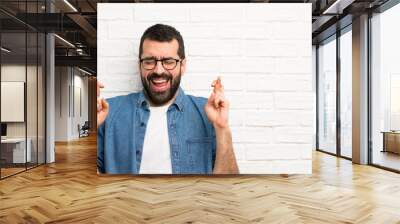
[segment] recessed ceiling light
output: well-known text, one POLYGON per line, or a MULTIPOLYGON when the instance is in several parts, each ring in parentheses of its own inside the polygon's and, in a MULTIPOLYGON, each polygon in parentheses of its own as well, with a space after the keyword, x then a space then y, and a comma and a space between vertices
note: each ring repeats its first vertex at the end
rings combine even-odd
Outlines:
POLYGON ((1 47, 1 51, 3 51, 7 53, 10 53, 12 51, 4 47, 1 47))

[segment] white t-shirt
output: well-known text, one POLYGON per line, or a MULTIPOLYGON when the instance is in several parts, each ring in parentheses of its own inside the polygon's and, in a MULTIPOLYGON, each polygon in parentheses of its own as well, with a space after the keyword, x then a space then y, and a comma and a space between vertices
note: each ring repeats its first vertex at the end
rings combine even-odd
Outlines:
POLYGON ((139 171, 139 174, 171 174, 172 172, 170 149, 168 133, 167 116, 167 112, 169 105, 158 107, 150 107, 150 114, 145 133, 143 149, 141 163, 139 171))

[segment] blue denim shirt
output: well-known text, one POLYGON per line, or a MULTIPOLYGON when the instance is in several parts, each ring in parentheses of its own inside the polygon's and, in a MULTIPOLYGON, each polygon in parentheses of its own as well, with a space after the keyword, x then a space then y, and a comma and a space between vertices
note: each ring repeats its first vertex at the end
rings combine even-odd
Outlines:
MULTIPOLYGON (((150 114, 149 106, 144 95, 143 91, 127 95, 114 97, 106 100, 110 106, 110 111, 105 121, 98 129, 97 141, 98 149, 98 153, 97 164, 99 172, 111 174, 138 174, 140 169, 141 160, 144 140, 147 124, 150 114)), ((208 119, 204 109, 207 99, 202 97, 197 97, 185 94, 180 87, 174 103, 169 106, 167 113, 168 132, 171 154, 172 174, 211 174, 214 166, 216 153, 216 144, 215 131, 208 119)))

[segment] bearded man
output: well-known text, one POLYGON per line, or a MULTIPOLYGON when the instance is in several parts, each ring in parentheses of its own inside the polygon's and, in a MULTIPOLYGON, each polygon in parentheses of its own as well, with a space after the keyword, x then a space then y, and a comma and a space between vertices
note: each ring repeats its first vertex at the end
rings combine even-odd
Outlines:
MULTIPOLYGON (((174 27, 161 24, 157 24, 148 28, 141 37, 139 49, 139 67, 143 90, 139 92, 107 99, 98 98, 98 110, 97 114, 98 132, 97 140, 98 144, 98 152, 97 165, 99 173, 116 174, 234 174, 239 173, 232 142, 231 132, 228 122, 229 103, 224 94, 224 89, 220 78, 212 82, 213 89, 209 98, 186 95, 180 85, 180 81, 186 70, 186 61, 184 43, 182 36, 174 27)), ((97 92, 98 96, 103 85, 99 83, 97 92)))

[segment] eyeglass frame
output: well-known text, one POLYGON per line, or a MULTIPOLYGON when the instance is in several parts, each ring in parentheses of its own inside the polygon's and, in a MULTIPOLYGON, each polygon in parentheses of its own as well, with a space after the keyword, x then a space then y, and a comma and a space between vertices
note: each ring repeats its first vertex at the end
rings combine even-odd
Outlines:
POLYGON ((141 66, 143 66, 144 69, 150 71, 148 70, 152 70, 157 67, 158 61, 162 61, 161 62, 162 67, 166 70, 172 70, 176 68, 178 64, 178 61, 181 65, 181 62, 185 59, 178 59, 170 57, 168 58, 157 59, 153 57, 148 57, 150 58, 145 58, 139 59, 141 66), (148 60, 150 59, 155 60, 156 63, 155 64, 153 68, 149 69, 144 68, 144 67, 142 63, 144 60, 148 60), (174 60, 176 61, 176 65, 171 69, 169 69, 165 68, 164 63, 163 65, 164 60, 174 60))

